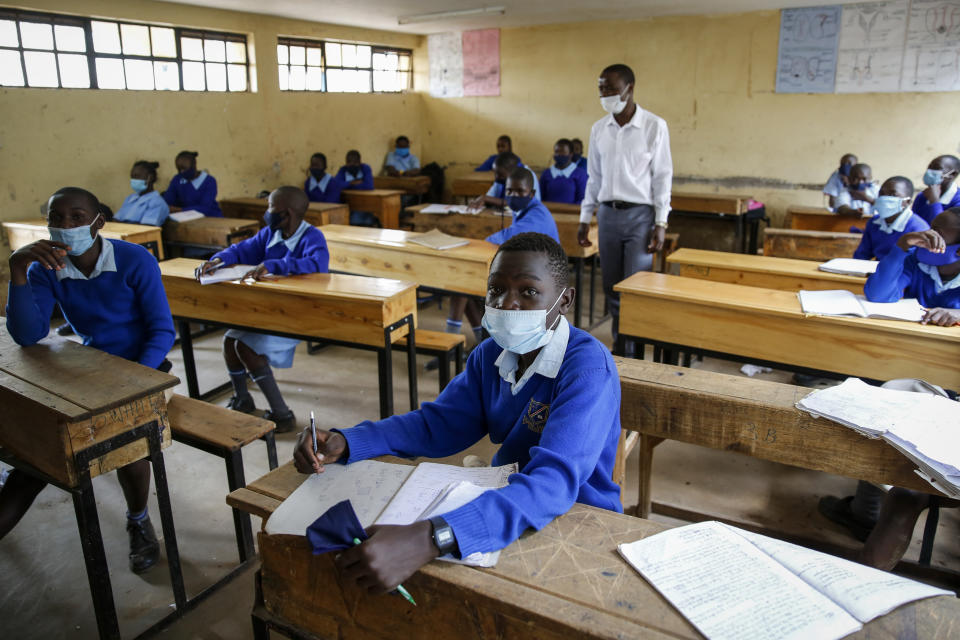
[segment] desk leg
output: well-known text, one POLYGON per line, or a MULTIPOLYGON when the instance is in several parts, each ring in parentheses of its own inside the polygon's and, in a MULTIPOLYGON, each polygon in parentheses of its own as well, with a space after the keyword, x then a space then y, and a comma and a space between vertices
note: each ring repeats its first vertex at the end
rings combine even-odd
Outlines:
POLYGON ((749 240, 748 251, 750 255, 757 255, 759 234, 759 227, 760 219, 754 219, 750 220, 749 240))
POLYGON ((637 516, 643 518, 649 518, 651 510, 652 495, 651 490, 652 460, 653 450, 665 438, 648 435, 641 433, 639 444, 639 470, 638 479, 639 483, 638 492, 638 503, 636 511, 637 516))
POLYGON ((79 490, 72 493, 87 574, 100 638, 120 638, 120 634, 107 563, 91 480, 87 470, 80 479, 79 490))
POLYGON ((582 293, 583 265, 584 258, 574 258, 575 289, 574 320, 574 327, 582 328, 581 320, 582 308, 582 293))
MULTIPOLYGON (((255 556, 252 528, 250 515, 236 508, 232 508, 239 559, 242 564, 255 556)), ((228 486, 230 492, 245 486, 245 480, 242 456, 242 450, 238 449, 224 458, 227 472, 228 486)))
POLYGON ((153 468, 155 487, 169 569, 176 608, 180 615, 185 614, 187 602, 173 518, 170 498, 160 439, 160 421, 155 421, 148 437, 150 459, 153 468))
POLYGON ((929 500, 928 512, 925 523, 920 553, 918 563, 924 566, 929 566, 931 561, 934 540, 938 524, 940 500, 938 496, 931 496, 929 500))
POLYGON ((735 244, 736 250, 740 253, 746 253, 743 214, 734 216, 735 220, 735 244))
POLYGON ((383 419, 393 415, 392 363, 392 350, 388 345, 385 349, 378 350, 378 366, 380 413, 380 418, 383 419))
POLYGON ((413 325, 412 316, 408 316, 409 329, 407 339, 408 388, 409 392, 410 410, 413 411, 419 407, 418 397, 417 374, 417 366, 415 344, 415 329, 413 325))
POLYGON ((178 320, 178 329, 180 336, 180 343, 188 389, 188 394, 190 398, 196 399, 200 396, 195 362, 192 343, 192 336, 190 332, 189 322, 182 320, 178 320))

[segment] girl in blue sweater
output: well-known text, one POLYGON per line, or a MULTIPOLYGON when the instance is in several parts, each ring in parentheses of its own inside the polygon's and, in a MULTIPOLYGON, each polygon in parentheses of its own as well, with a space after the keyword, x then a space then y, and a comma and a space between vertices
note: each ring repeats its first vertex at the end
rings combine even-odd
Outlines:
POLYGON ((543 201, 573 204, 580 204, 583 198, 588 177, 587 172, 572 160, 572 144, 570 140, 563 138, 554 143, 554 165, 546 169, 541 175, 540 182, 542 197, 543 201))
MULTIPOLYGON (((197 269, 197 278, 220 267, 238 264, 252 266, 246 276, 257 280, 269 273, 278 276, 328 272, 329 255, 323 234, 303 219, 309 203, 305 192, 294 186, 284 186, 270 193, 265 220, 267 225, 255 236, 220 251, 197 269)), ((295 416, 283 399, 270 366, 288 368, 292 366, 295 350, 300 341, 292 338, 232 329, 226 332, 223 347, 223 355, 235 393, 228 403, 227 408, 249 413, 255 410, 254 401, 247 388, 248 371, 271 406, 263 417, 276 423, 276 432, 287 432, 295 429, 295 416)))
POLYGON ((313 438, 309 430, 302 432, 293 458, 300 473, 322 472, 324 463, 347 463, 383 455, 442 457, 461 451, 487 436, 502 445, 493 460, 494 466, 517 462, 521 471, 511 476, 507 487, 486 492, 471 502, 440 517, 404 526, 369 527, 370 539, 340 555, 337 562, 345 576, 374 591, 390 590, 443 551, 459 557, 501 549, 515 540, 528 528, 540 529, 578 502, 622 512, 618 488, 611 478, 620 430, 620 382, 610 351, 588 333, 570 326, 563 316, 573 305, 575 291, 568 287, 567 257, 558 243, 542 233, 521 233, 501 245, 491 264, 483 325, 492 336, 471 353, 465 371, 456 377, 434 402, 424 403, 419 410, 375 422, 365 421, 350 429, 317 432, 318 455, 313 453, 313 438))
MULTIPOLYGON (((94 195, 82 189, 69 187, 58 190, 49 200, 47 217, 51 240, 41 240, 25 246, 13 253, 9 259, 11 277, 7 309, 7 328, 17 344, 29 346, 48 336, 50 315, 55 304, 59 304, 67 320, 84 344, 153 368, 168 369, 165 358, 175 339, 172 319, 156 260, 147 250, 136 244, 99 237, 98 232, 104 225, 99 202, 94 195)), ((117 473, 127 504, 127 527, 130 544, 129 564, 132 571, 139 573, 154 565, 159 557, 159 544, 146 510, 150 483, 150 462, 144 459, 118 469, 117 473)), ((15 469, 0 493, 0 539, 14 527, 46 484, 15 469)))
POLYGON ((374 190, 374 183, 372 169, 368 164, 362 162, 361 153, 356 150, 349 150, 345 157, 345 164, 339 170, 335 177, 340 181, 345 184, 344 188, 354 190, 374 190))
POLYGON ((337 203, 341 202, 341 192, 346 187, 340 179, 327 173, 327 160, 325 154, 318 152, 311 156, 307 179, 304 185, 304 190, 312 202, 318 202, 337 203))
POLYGON ((181 151, 176 157, 175 162, 178 174, 172 178, 167 189, 162 196, 169 206, 177 206, 184 210, 196 210, 208 217, 223 217, 222 212, 217 201, 217 184, 215 179, 204 170, 198 172, 196 159, 199 152, 191 151, 181 151))

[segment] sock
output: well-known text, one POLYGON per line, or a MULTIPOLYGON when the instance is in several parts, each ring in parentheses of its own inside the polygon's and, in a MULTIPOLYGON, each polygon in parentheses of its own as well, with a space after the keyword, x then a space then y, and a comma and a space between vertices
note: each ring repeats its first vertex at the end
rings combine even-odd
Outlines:
POLYGON ((268 365, 251 372, 252 377, 266 398, 275 417, 286 415, 290 411, 283 399, 271 369, 268 365))
POLYGON ((234 389, 234 392, 237 397, 242 397, 248 395, 247 382, 247 373, 245 369, 242 369, 238 371, 232 371, 228 370, 229 377, 234 389))
POLYGON ((473 333, 477 342, 478 343, 482 342, 484 338, 484 330, 482 326, 480 327, 472 327, 473 333))
POLYGON ((450 319, 446 319, 446 333, 457 334, 461 332, 463 322, 450 319))
POLYGON ((138 514, 131 514, 128 510, 126 514, 128 521, 133 522, 140 522, 148 518, 148 508, 144 508, 142 512, 138 514))

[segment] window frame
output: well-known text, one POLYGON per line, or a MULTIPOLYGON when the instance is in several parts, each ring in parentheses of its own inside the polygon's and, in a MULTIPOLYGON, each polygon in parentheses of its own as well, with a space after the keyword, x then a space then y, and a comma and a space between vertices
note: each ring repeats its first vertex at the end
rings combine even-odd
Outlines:
POLYGON ((282 92, 326 93, 335 94, 345 93, 400 94, 413 89, 413 50, 404 48, 353 41, 326 39, 315 39, 298 36, 287 36, 277 35, 277 46, 288 46, 288 62, 282 65, 275 55, 275 61, 278 72, 278 90, 282 92), (289 50, 290 46, 301 46, 307 49, 319 49, 321 54, 322 89, 289 89, 289 83, 286 89, 279 87, 279 78, 282 67, 301 66, 306 70, 317 66, 307 64, 305 55, 304 65, 292 65, 289 61, 289 50), (373 65, 373 55, 394 53, 400 56, 406 56, 409 60, 409 69, 403 70, 397 69, 398 73, 408 73, 407 86, 397 91, 374 90, 374 74, 384 69, 375 69, 373 65), (328 61, 327 44, 363 46, 369 46, 371 50, 371 61, 369 67, 330 65, 328 61), (330 69, 338 71, 362 71, 369 72, 369 89, 365 91, 350 92, 346 91, 330 91, 327 73, 330 69))

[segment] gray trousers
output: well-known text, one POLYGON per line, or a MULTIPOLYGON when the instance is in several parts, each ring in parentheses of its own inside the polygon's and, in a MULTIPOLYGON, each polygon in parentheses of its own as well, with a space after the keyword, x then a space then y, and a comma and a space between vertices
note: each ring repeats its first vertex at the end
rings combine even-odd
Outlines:
POLYGON ((602 272, 602 279, 607 311, 612 315, 612 335, 615 343, 619 332, 620 293, 613 291, 615 285, 636 272, 652 270, 654 254, 646 252, 655 216, 654 208, 649 205, 640 205, 627 209, 618 210, 601 204, 597 210, 598 222, 599 258, 602 272))

